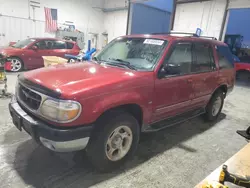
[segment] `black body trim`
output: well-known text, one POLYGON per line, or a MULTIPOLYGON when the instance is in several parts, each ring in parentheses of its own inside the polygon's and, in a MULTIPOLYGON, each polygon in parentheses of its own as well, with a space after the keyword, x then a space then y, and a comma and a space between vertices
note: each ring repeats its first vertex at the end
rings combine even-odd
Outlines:
POLYGON ((61 93, 50 89, 43 86, 35 83, 25 78, 23 74, 19 74, 21 75, 18 75, 18 81, 22 84, 28 88, 32 89, 41 93, 55 98, 59 98, 61 95, 61 93))
POLYGON ((19 105, 15 100, 16 99, 12 99, 12 100, 9 104, 9 110, 13 120, 13 122, 17 128, 21 131, 23 129, 29 134, 37 141, 39 142, 39 137, 41 137, 54 141, 67 141, 74 140, 87 137, 90 137, 92 131, 94 126, 93 124, 79 126, 75 127, 67 128, 52 126, 51 126, 40 120, 27 114, 19 105))
POLYGON ((173 117, 170 117, 164 120, 162 120, 158 122, 156 122, 150 125, 143 125, 142 132, 153 132, 161 130, 175 125, 181 123, 198 116, 205 113, 205 109, 203 108, 198 108, 191 111, 187 112, 186 112, 182 114, 177 115, 173 117))

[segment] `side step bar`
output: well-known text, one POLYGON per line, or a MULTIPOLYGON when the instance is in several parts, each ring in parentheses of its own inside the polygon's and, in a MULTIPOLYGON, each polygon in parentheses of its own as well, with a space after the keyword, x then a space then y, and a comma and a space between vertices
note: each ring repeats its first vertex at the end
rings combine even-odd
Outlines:
POLYGON ((172 117, 158 122, 152 124, 147 127, 143 132, 153 132, 158 131, 165 128, 170 127, 177 124, 181 123, 198 116, 206 112, 204 108, 198 108, 200 109, 196 109, 189 112, 178 115, 176 117, 172 117))

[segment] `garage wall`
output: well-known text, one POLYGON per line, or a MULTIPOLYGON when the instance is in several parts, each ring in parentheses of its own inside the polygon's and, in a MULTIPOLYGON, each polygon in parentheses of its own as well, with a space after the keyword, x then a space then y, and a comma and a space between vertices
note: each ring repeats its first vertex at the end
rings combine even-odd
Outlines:
POLYGON ((109 42, 114 39, 120 36, 126 35, 127 20, 127 16, 128 12, 127 10, 120 10, 122 11, 118 11, 107 13, 105 13, 104 24, 105 31, 108 33, 108 42, 109 42))
POLYGON ((202 35, 206 36, 210 36, 214 37, 219 38, 222 25, 224 16, 224 14, 226 7, 226 0, 215 0, 211 1, 207 1, 190 3, 177 4, 175 17, 173 30, 176 31, 190 32, 195 33, 197 28, 203 29, 202 30, 202 35))
POLYGON ((112 41, 114 39, 120 36, 126 35, 127 21, 128 9, 128 5, 126 0, 105 0, 104 9, 105 12, 104 17, 104 24, 105 32, 108 33, 108 42, 112 41))
MULTIPOLYGON (((29 37, 51 37, 56 36, 53 34, 45 33, 45 22, 44 7, 54 8, 58 9, 58 18, 59 26, 66 21, 71 21, 75 24, 77 29, 86 33, 92 32, 101 34, 103 31, 103 20, 104 14, 102 10, 92 7, 104 7, 103 0, 62 0, 40 0, 41 8, 36 8, 33 17, 33 10, 28 5, 28 0, 14 0, 8 1, 4 0, 0 0, 0 38, 0 46, 4 45, 11 41, 15 41, 29 37), (29 17, 29 11, 30 13, 30 20, 29 17)), ((99 43, 99 46, 101 46, 101 39, 99 43)), ((87 41, 87 34, 86 39, 87 41)))
POLYGON ((229 5, 229 9, 234 8, 250 8, 250 1, 248 0, 230 0, 229 5))

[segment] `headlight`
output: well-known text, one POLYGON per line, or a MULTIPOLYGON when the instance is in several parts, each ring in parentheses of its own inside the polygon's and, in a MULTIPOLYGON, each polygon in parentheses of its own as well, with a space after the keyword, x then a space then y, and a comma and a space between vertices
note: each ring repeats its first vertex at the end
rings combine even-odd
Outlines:
POLYGON ((1 53, 3 57, 7 57, 8 56, 7 53, 3 52, 1 53))
POLYGON ((61 123, 65 123, 70 122, 78 118, 81 112, 81 106, 78 102, 74 101, 67 100, 60 100, 46 99, 42 104, 40 110, 42 116, 49 120, 61 123))

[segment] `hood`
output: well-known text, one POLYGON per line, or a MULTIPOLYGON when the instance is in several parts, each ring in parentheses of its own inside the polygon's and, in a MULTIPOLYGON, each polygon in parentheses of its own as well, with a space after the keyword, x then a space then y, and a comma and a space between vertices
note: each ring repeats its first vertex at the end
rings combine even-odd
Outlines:
POLYGON ((6 54, 9 55, 11 53, 22 50, 18 48, 14 48, 9 46, 7 47, 1 47, 0 50, 0 54, 4 54, 2 55, 6 54))
MULTIPOLYGON (((119 68, 96 64, 89 62, 82 63, 59 65, 35 70, 24 73, 24 77, 29 80, 35 83, 56 91, 60 91, 63 98, 70 98, 79 96, 88 95, 86 97, 97 95, 104 92, 108 92, 121 89, 125 89, 131 87, 138 87, 139 83, 139 79, 134 79, 140 77, 146 79, 143 83, 149 84, 148 81, 149 77, 146 75, 152 74, 152 72, 140 72, 134 71, 127 69, 119 68)), ((153 80, 152 78, 149 79, 153 80)))

